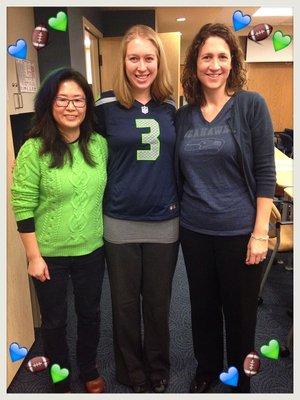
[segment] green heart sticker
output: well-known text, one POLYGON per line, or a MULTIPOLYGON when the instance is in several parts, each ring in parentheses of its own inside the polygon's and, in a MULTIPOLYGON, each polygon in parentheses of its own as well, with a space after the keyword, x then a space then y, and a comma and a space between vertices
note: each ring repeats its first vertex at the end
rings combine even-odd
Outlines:
POLYGON ((279 30, 274 33, 272 38, 273 42, 273 46, 275 50, 275 51, 279 51, 287 47, 291 43, 292 39, 293 38, 289 35, 285 35, 282 33, 283 32, 279 30))
POLYGON ((261 346, 260 350, 263 356, 273 359, 278 359, 279 357, 279 352, 280 348, 279 344, 277 340, 273 339, 274 340, 270 340, 268 345, 265 345, 261 346))
POLYGON ((67 16, 65 12, 61 11, 57 13, 56 17, 53 17, 49 18, 48 22, 49 26, 55 30, 64 31, 68 30, 67 29, 67 16))
POLYGON ((65 380, 69 375, 69 370, 65 368, 62 368, 62 370, 58 364, 53 364, 51 367, 51 375, 53 383, 56 383, 65 380))

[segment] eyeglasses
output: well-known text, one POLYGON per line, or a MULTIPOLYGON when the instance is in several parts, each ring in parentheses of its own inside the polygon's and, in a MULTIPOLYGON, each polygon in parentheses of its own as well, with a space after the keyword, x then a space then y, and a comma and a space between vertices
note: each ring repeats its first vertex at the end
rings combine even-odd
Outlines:
POLYGON ((58 107, 63 107, 67 108, 68 107, 70 102, 72 102, 73 106, 76 108, 84 108, 86 105, 86 100, 81 98, 71 100, 69 99, 58 97, 56 97, 55 100, 55 105, 58 107))

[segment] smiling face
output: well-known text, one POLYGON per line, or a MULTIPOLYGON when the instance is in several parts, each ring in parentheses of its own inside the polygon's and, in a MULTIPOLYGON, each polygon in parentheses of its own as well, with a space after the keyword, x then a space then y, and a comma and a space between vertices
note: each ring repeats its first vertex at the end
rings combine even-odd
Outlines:
POLYGON ((125 59, 125 68, 126 74, 132 88, 134 95, 140 94, 150 95, 150 88, 157 75, 158 69, 158 63, 157 50, 150 40, 138 37, 128 42, 125 59))
POLYGON ((231 56, 229 47, 225 40, 217 36, 210 36, 205 42, 202 47, 199 48, 197 62, 197 76, 201 84, 204 91, 219 90, 225 90, 226 83, 231 70, 231 56))
POLYGON ((64 81, 59 86, 57 94, 52 107, 52 111, 53 117, 59 129, 63 133, 73 135, 79 134, 80 129, 79 128, 85 117, 86 111, 86 106, 80 108, 76 108, 73 103, 74 102, 69 102, 68 107, 59 107, 57 102, 64 99, 73 100, 77 100, 81 99, 85 100, 85 96, 83 91, 81 87, 74 81, 64 81))

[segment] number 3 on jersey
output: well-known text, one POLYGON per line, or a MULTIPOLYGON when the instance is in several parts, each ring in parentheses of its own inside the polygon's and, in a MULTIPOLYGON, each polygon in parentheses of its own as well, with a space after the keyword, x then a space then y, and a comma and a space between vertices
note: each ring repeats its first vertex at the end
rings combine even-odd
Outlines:
POLYGON ((138 128, 149 128, 149 131, 146 133, 142 133, 142 144, 149 144, 150 148, 146 150, 137 150, 137 160, 141 161, 142 160, 155 161, 159 157, 160 151, 160 143, 159 139, 160 131, 159 125, 157 121, 153 119, 135 119, 137 129, 138 128))

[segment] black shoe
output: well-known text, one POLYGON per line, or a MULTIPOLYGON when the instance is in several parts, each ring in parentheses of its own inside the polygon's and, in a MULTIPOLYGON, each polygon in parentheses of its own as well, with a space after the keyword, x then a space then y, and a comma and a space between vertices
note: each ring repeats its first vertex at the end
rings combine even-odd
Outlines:
POLYGON ((211 386, 215 379, 214 377, 208 378, 210 377, 196 376, 195 377, 192 381, 190 387, 190 393, 203 393, 207 391, 211 386))
POLYGON ((150 387, 148 383, 147 382, 137 385, 132 386, 132 389, 134 393, 150 393, 151 391, 150 392, 150 387))
POLYGON ((168 384, 168 380, 164 378, 163 379, 157 380, 152 381, 151 383, 153 392, 158 393, 164 393, 166 391, 168 384))

